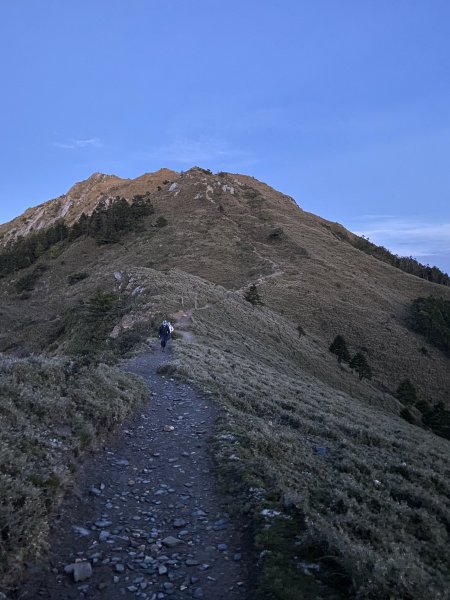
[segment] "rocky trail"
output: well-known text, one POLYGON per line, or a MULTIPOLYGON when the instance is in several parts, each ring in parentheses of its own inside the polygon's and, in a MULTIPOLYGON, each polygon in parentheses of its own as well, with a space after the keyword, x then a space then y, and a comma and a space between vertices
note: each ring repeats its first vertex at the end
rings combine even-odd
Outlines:
POLYGON ((127 362, 126 369, 143 377, 149 385, 150 400, 119 432, 103 451, 87 459, 78 479, 78 493, 71 494, 64 502, 52 526, 50 559, 45 568, 35 569, 15 598, 22 600, 41 598, 53 600, 103 598, 108 600, 134 598, 150 600, 212 599, 242 600, 248 597, 248 562, 241 549, 243 534, 224 511, 216 487, 213 461, 208 450, 209 440, 220 409, 207 397, 186 384, 158 374, 157 370, 167 357, 155 345, 154 349, 127 362))

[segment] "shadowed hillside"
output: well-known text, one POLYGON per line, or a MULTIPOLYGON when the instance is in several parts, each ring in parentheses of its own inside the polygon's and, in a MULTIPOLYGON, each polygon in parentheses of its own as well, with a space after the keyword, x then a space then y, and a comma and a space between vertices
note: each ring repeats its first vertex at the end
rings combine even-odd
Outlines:
MULTIPOLYGON (((89 229, 51 244, 29 267, 10 273, 0 280, 0 351, 10 354, 42 353, 54 357, 75 356, 86 361, 113 361, 140 347, 165 315, 180 322, 178 339, 174 340, 173 372, 210 390, 229 410, 229 421, 222 424, 224 440, 216 448, 226 487, 241 498, 245 518, 255 518, 256 548, 270 551, 263 562, 259 598, 297 598, 298 586, 310 586, 304 565, 312 562, 323 594, 364 598, 421 598, 432 589, 434 598, 445 598, 449 564, 446 549, 450 524, 448 441, 436 435, 423 423, 419 405, 406 408, 395 396, 399 384, 407 378, 414 385, 419 399, 430 407, 442 403, 444 414, 448 414, 450 381, 449 357, 419 332, 408 328, 409 309, 417 298, 432 296, 449 302, 450 289, 407 274, 352 246, 343 227, 301 210, 292 199, 247 176, 211 173, 195 167, 182 175, 163 171, 131 181, 96 176, 78 197, 77 216, 92 214, 96 202, 123 195, 130 203, 137 194, 144 194, 153 211, 140 217, 139 227, 121 233, 110 243, 100 243, 89 229), (337 334, 344 336, 351 355, 362 353, 372 370, 372 379, 363 378, 328 350, 337 334), (282 515, 272 523, 271 535, 258 516, 264 508, 282 515)), ((50 212, 56 204, 48 203, 38 224, 51 225, 64 214, 50 212)), ((4 240, 12 240, 19 219, 3 228, 4 240)), ((73 215, 65 221, 70 228, 77 221, 73 215)))

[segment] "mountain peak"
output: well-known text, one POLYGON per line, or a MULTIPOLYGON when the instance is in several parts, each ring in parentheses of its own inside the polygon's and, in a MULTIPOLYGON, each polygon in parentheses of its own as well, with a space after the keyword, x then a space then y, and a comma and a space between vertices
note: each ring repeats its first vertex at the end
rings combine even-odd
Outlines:
POLYGON ((116 175, 97 172, 92 173, 87 179, 75 183, 68 192, 54 199, 43 203, 33 208, 27 209, 24 213, 8 223, 0 225, 0 245, 4 245, 10 241, 29 234, 34 231, 50 226, 58 220, 63 219, 69 226, 78 220, 82 213, 90 215, 101 200, 122 196, 129 199, 138 194, 152 193, 169 181, 173 181, 179 178, 180 174, 169 169, 162 168, 155 172, 146 173, 134 179, 124 179, 116 175))

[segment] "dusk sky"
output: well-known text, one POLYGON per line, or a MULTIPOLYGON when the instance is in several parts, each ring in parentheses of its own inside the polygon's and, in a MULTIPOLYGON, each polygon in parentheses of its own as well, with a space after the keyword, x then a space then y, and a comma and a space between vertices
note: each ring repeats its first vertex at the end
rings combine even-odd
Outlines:
POLYGON ((0 6, 0 37, 2 88, 0 99, 1 133, 0 223, 8 221, 30 207, 66 192, 72 185, 98 171, 131 178, 164 167, 185 171, 192 166, 249 174, 294 197, 300 207, 345 226, 394 251, 450 271, 450 2, 446 0, 227 0, 4 0, 0 6))

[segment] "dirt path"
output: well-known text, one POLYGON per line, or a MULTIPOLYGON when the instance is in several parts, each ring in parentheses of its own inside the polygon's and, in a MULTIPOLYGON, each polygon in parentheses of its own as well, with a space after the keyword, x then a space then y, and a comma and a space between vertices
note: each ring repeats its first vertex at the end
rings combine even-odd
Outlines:
POLYGON ((53 524, 51 538, 51 560, 45 571, 39 571, 27 582, 16 597, 21 600, 39 598, 55 600, 95 598, 111 600, 127 598, 154 600, 174 600, 192 598, 223 600, 244 600, 248 595, 245 570, 245 554, 241 561, 241 534, 224 513, 215 488, 214 466, 208 451, 208 442, 219 410, 210 400, 187 385, 157 374, 157 369, 167 356, 156 349, 130 361, 126 369, 144 377, 151 391, 151 399, 133 420, 124 425, 116 439, 100 454, 88 459, 79 480, 79 494, 70 495, 61 508, 59 520, 53 524), (78 574, 87 576, 85 580, 73 581, 78 574), (82 562, 74 568, 76 561, 82 562))

